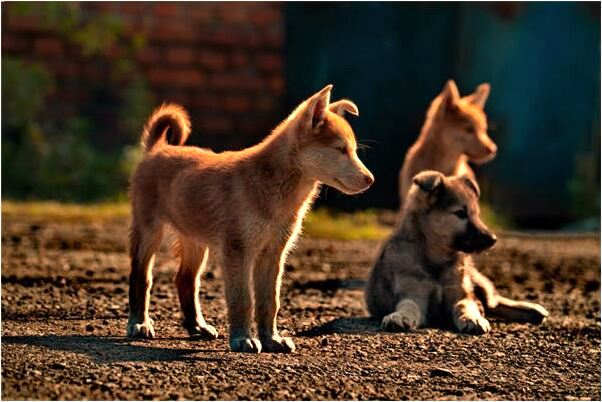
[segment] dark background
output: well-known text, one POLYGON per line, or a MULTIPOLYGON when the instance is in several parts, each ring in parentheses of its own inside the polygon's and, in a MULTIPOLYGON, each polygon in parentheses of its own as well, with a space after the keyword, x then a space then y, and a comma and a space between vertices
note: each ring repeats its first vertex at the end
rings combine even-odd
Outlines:
POLYGON ((397 207, 397 176, 407 149, 418 135, 427 107, 449 78, 455 79, 462 94, 470 93, 482 81, 493 86, 486 108, 492 128, 490 134, 499 147, 497 159, 477 169, 485 203, 520 227, 557 228, 589 218, 589 225, 599 226, 600 196, 600 14, 599 3, 122 3, 2 3, 2 197, 14 199, 53 199, 84 202, 124 197, 128 176, 139 155, 136 146, 141 125, 153 106, 164 100, 178 101, 191 111, 194 132, 189 142, 217 150, 239 149, 259 141, 302 100, 328 83, 334 83, 333 99, 350 98, 360 107, 360 118, 350 118, 360 142, 371 147, 360 155, 377 178, 373 189, 359 196, 345 197, 332 190, 324 191, 319 203, 343 210, 397 207))

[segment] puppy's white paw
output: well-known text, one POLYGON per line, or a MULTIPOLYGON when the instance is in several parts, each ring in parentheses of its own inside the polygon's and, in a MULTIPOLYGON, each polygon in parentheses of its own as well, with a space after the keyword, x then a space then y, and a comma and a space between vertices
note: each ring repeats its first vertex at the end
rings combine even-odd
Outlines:
POLYGON ((155 337, 155 332, 153 326, 153 321, 149 319, 148 321, 140 323, 128 322, 127 329, 127 336, 129 337, 147 339, 151 339, 155 337))
POLYGON ((479 316, 473 317, 463 314, 457 320, 456 325, 458 330, 463 333, 474 334, 483 334, 489 332, 491 328, 489 321, 483 317, 479 316))
POLYGON ((211 325, 205 324, 203 325, 197 324, 192 326, 187 326, 186 328, 192 340, 214 340, 218 338, 218 333, 215 327, 211 325))
POLYGON ((406 331, 413 330, 417 328, 419 323, 418 317, 413 314, 409 314, 408 312, 396 311, 384 317, 382 321, 382 328, 386 330, 395 332, 400 331, 406 331))
POLYGON ((250 353, 260 353, 262 349, 262 345, 258 338, 250 338, 240 337, 238 338, 231 338, 229 344, 230 342, 230 347, 231 351, 235 352, 250 353))
POLYGON ((262 339, 261 344, 264 352, 275 353, 290 353, 295 351, 295 345, 291 338, 285 337, 276 336, 268 339, 262 339))

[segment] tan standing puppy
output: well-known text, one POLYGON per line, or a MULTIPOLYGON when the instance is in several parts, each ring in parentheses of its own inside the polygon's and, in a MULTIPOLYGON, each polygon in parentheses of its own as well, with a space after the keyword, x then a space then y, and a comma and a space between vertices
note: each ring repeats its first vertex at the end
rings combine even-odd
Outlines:
POLYGON ((373 176, 358 158, 354 133, 343 116, 345 112, 358 115, 357 107, 347 99, 330 104, 331 84, 305 101, 261 143, 243 151, 218 153, 196 147, 183 145, 189 136, 190 124, 186 113, 181 107, 171 104, 160 106, 149 118, 142 135, 142 144, 146 153, 131 179, 132 214, 131 239, 130 311, 127 332, 129 336, 149 338, 154 336, 153 324, 149 316, 149 305, 154 255, 160 244, 164 226, 168 225, 175 229, 179 238, 176 249, 181 261, 176 280, 185 327, 192 336, 213 339, 217 337, 216 329, 204 321, 198 298, 201 274, 206 263, 209 249, 214 249, 219 254, 224 275, 230 332, 230 349, 242 352, 292 352, 295 347, 291 339, 280 337, 276 324, 281 276, 286 257, 300 231, 303 217, 318 193, 321 182, 348 194, 365 191, 374 181, 373 176), (253 316, 256 321, 259 339, 254 337, 252 331, 253 316))
POLYGON ((412 183, 412 177, 423 170, 436 170, 447 176, 452 175, 466 175, 474 179, 474 174, 468 162, 482 164, 494 158, 497 151, 497 147, 487 134, 488 124, 486 115, 483 109, 490 92, 490 85, 486 83, 479 85, 473 94, 460 98, 457 86, 453 80, 449 80, 442 91, 432 102, 427 112, 426 119, 417 140, 407 152, 399 177, 400 204, 402 205, 405 197, 412 183))

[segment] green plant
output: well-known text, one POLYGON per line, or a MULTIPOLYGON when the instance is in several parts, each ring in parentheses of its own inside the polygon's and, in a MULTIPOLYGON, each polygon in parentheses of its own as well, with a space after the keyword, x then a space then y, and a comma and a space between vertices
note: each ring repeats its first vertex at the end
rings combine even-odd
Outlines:
POLYGON ((110 61, 109 82, 101 82, 88 88, 89 100, 81 104, 75 116, 65 119, 58 119, 46 112, 44 106, 57 86, 53 76, 40 64, 31 63, 4 53, 2 63, 2 116, 2 174, 4 196, 21 199, 48 199, 82 201, 123 198, 129 176, 139 157, 137 149, 127 146, 116 151, 102 151, 93 145, 93 138, 101 138, 107 128, 95 122, 93 114, 101 102, 104 110, 118 118, 115 126, 123 136, 123 143, 131 143, 136 139, 144 119, 151 109, 151 96, 145 81, 137 71, 134 55, 146 43, 140 34, 126 35, 123 21, 116 15, 88 15, 83 12, 79 3, 49 2, 45 3, 10 3, 10 13, 19 16, 30 16, 36 18, 42 29, 51 31, 81 50, 81 56, 91 62, 112 54, 110 61))

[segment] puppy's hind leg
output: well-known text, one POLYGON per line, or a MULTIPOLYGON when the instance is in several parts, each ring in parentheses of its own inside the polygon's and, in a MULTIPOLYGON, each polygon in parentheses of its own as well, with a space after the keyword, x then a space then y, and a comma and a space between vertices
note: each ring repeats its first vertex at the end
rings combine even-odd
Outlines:
POLYGON ((485 307, 486 314, 509 321, 520 322, 524 322, 536 324, 540 324, 549 314, 547 310, 539 304, 512 300, 499 295, 495 286, 491 280, 476 270, 470 273, 475 286, 475 293, 483 303, 485 307))
POLYGON ((548 311, 542 306, 538 304, 529 302, 512 300, 498 295, 496 298, 496 302, 495 306, 487 308, 487 312, 493 316, 501 318, 509 321, 530 323, 535 324, 541 324, 545 318, 549 315, 548 311))
POLYGON ((155 334, 152 321, 149 316, 150 293, 152 285, 152 270, 155 252, 159 248, 162 237, 162 227, 159 225, 150 225, 142 226, 134 220, 131 230, 130 237, 130 247, 131 269, 129 283, 129 317, 127 327, 127 335, 131 337, 149 338, 153 338, 155 334))
POLYGON ((216 339, 218 335, 216 329, 212 326, 207 324, 203 316, 199 299, 199 295, 201 280, 201 275, 205 267, 208 257, 208 248, 193 241, 181 235, 174 245, 174 251, 180 256, 180 267, 175 280, 181 307, 184 318, 183 325, 193 339, 205 339, 209 340, 216 339))

